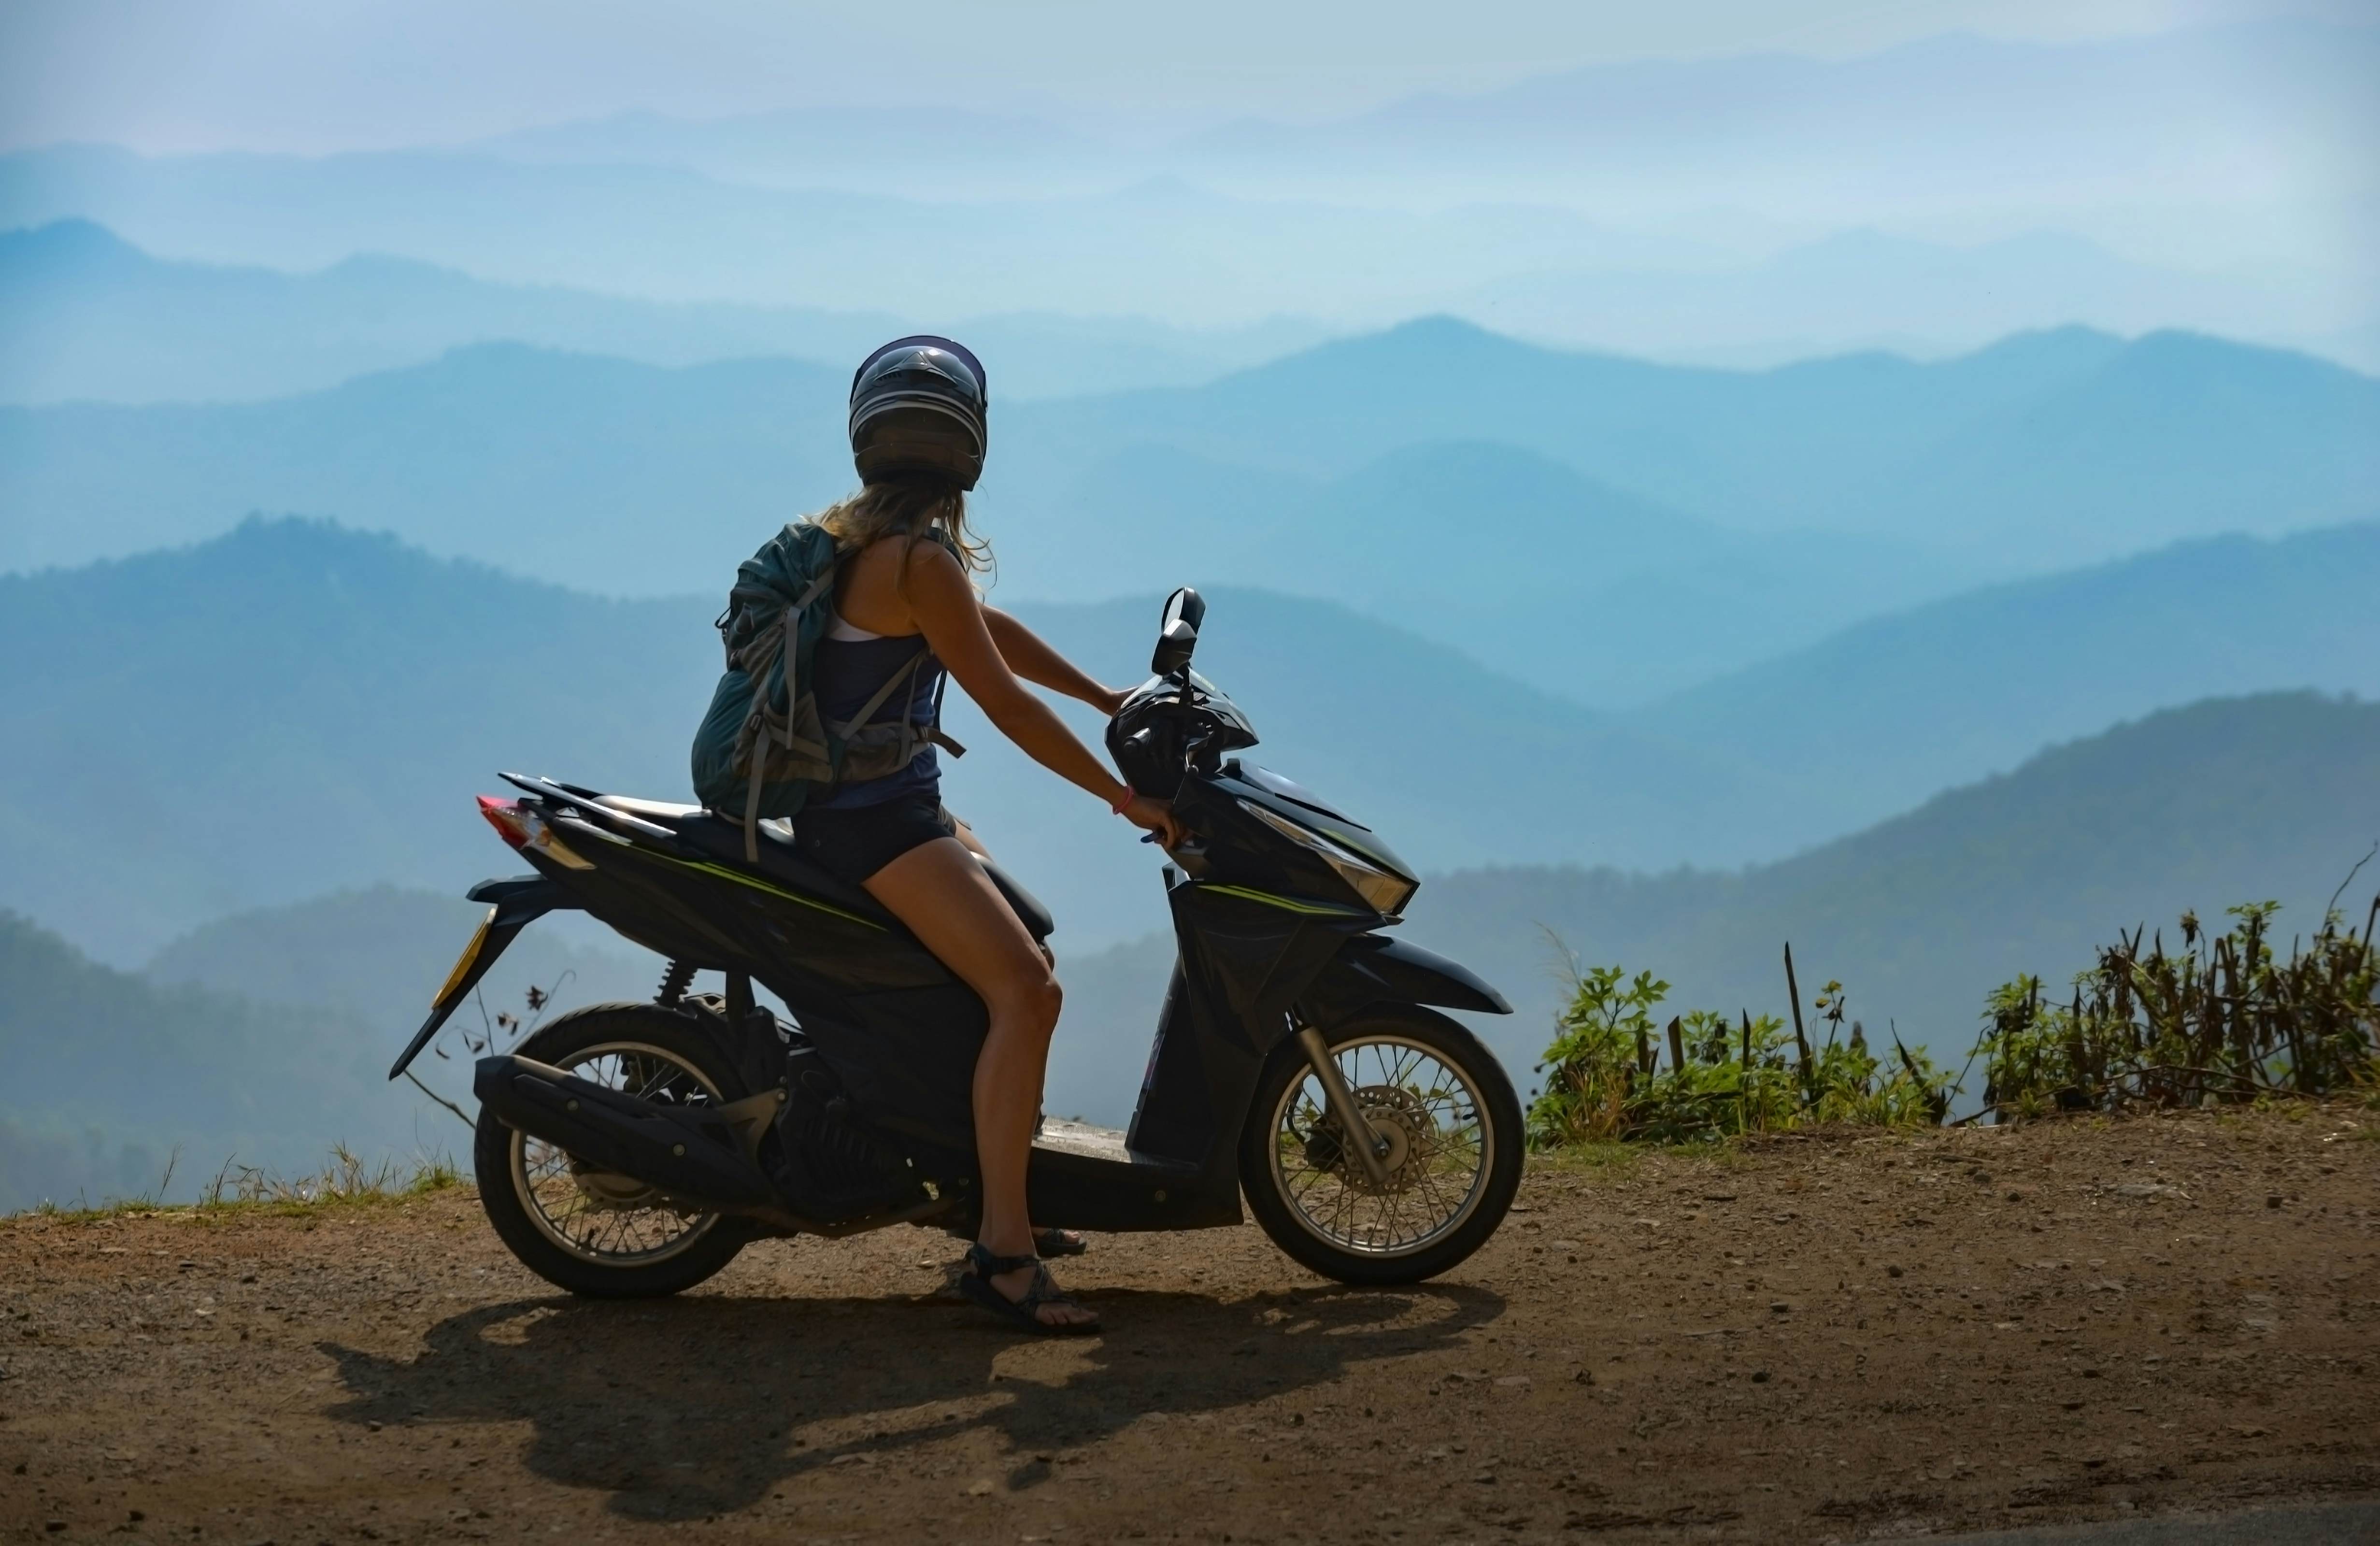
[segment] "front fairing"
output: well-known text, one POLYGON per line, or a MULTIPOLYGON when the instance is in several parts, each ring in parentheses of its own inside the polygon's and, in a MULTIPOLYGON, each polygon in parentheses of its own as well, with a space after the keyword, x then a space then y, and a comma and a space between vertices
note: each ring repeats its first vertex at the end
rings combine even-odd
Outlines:
POLYGON ((1282 906, 1386 922, 1396 921, 1360 896, 1320 854, 1290 839, 1247 810, 1253 805, 1318 834, 1377 868, 1418 885, 1413 870, 1378 834, 1334 810, 1300 787, 1264 770, 1245 768, 1234 759, 1210 773, 1194 768, 1184 780, 1174 800, 1174 811, 1196 834, 1196 841, 1174 856, 1191 878, 1205 885, 1241 888, 1282 906))

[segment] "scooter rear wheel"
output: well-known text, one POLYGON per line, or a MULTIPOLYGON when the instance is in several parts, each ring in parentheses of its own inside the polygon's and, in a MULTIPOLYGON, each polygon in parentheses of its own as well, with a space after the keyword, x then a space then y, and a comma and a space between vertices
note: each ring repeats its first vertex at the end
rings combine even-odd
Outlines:
POLYGON ((1260 1075, 1242 1137, 1239 1162, 1243 1193, 1259 1224, 1287 1255, 1323 1275, 1357 1285, 1421 1282, 1461 1263, 1494 1233, 1515 1197, 1522 1169, 1524 1133, 1518 1097, 1493 1053, 1459 1024, 1424 1009, 1367 1016, 1326 1033, 1330 1054, 1375 1134, 1386 1142, 1387 1186, 1375 1184, 1330 1111, 1319 1079, 1293 1038, 1277 1046, 1260 1075))
MULTIPOLYGON (((718 1214, 669 1208, 638 1183, 587 1170, 561 1150, 512 1128, 483 1109, 476 1126, 474 1162, 482 1208, 495 1232, 521 1262, 545 1280, 574 1294, 597 1297, 648 1297, 672 1295, 695 1286, 722 1270, 751 1237, 747 1225, 718 1214)), ((730 1061, 688 1015, 658 1004, 624 1003, 592 1005, 560 1016, 513 1049, 519 1054, 635 1093, 693 1104, 731 1102, 747 1093, 730 1061)))

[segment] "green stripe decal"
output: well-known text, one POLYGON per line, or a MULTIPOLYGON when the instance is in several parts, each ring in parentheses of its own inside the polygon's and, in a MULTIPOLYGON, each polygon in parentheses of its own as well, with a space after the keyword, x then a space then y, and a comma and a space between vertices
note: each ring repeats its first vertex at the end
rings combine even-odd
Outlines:
POLYGON ((688 860, 639 846, 635 851, 682 868, 691 870, 747 886, 785 900, 881 931, 889 931, 885 925, 812 897, 780 887, 746 872, 710 862, 688 860))
POLYGON ((1308 916, 1344 917, 1361 917, 1371 916, 1362 910, 1302 901, 1248 888, 1227 884, 1200 883, 1199 891, 1248 900, 1308 916))

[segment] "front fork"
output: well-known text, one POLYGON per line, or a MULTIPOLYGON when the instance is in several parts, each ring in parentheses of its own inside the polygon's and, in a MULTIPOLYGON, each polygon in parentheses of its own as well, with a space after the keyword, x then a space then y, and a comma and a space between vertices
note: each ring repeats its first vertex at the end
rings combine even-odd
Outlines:
POLYGON ((1323 1088, 1326 1103, 1361 1161, 1366 1175, 1375 1187, 1386 1191, 1390 1179, 1384 1158, 1390 1145, 1366 1120, 1334 1059, 1330 1056, 1321 1030, 1305 1026, 1295 1032, 1296 1041, 1323 1088))

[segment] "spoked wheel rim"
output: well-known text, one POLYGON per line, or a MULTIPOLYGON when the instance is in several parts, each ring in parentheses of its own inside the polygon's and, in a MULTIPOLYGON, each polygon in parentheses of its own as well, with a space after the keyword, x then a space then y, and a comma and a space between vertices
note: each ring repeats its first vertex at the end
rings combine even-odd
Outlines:
POLYGON ((1271 1115, 1270 1178, 1292 1216, 1304 1230, 1335 1249, 1375 1258, 1399 1258, 1426 1250, 1460 1228, 1477 1209, 1488 1187, 1491 1160, 1500 1136, 1473 1077, 1427 1043, 1392 1034, 1366 1034, 1330 1048, 1330 1056, 1376 1134, 1388 1141, 1389 1187, 1376 1187, 1330 1114, 1320 1079, 1309 1067, 1287 1087, 1271 1115))
MULTIPOLYGON (((651 1188, 626 1177, 593 1171, 547 1141, 515 1129, 508 1148, 512 1185, 530 1222, 555 1247, 586 1262, 607 1267, 643 1267, 672 1259, 692 1248, 718 1224, 720 1213, 669 1205, 651 1188)), ((646 1042, 607 1041, 580 1050, 558 1065, 570 1074, 638 1097, 690 1105, 722 1103, 720 1091, 709 1077, 676 1055, 646 1042)))

